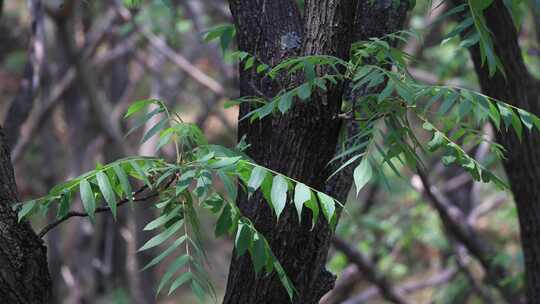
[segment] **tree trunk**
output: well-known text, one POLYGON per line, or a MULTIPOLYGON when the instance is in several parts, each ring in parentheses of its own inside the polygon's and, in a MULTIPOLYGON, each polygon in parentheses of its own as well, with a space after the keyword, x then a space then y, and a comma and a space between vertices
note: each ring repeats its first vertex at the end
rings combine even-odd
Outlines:
POLYGON ((45 304, 50 302, 51 296, 51 282, 47 266, 46 248, 27 222, 18 223, 16 214, 12 209, 13 203, 18 201, 18 197, 10 155, 1 126, 0 129, 0 297, 2 302, 11 304, 28 303, 45 304))
MULTIPOLYGON (((350 47, 356 2, 351 0, 337 1, 314 0, 305 2, 304 26, 299 9, 294 0, 230 0, 230 6, 238 31, 238 41, 240 49, 254 55, 271 66, 290 56, 316 54, 324 54, 347 58, 350 47)), ((343 86, 330 88, 327 93, 315 92, 308 103, 297 102, 287 115, 270 118, 258 123, 241 122, 239 126, 239 136, 247 135, 247 139, 251 146, 248 153, 257 162, 303 182, 318 189, 322 189, 328 173, 321 172, 334 154, 341 122, 335 117, 340 109, 343 86)), ((249 217, 268 240, 276 257, 281 263, 298 291, 294 303, 317 303, 322 296, 334 286, 334 276, 324 269, 332 231, 322 218, 312 231, 309 217, 305 211, 302 224, 298 223, 297 216, 290 207, 286 208, 278 222, 259 194, 248 200, 244 197, 239 198, 238 204, 245 215, 249 217)), ((232 259, 224 303, 289 303, 288 296, 275 274, 268 276, 255 276, 250 258, 246 256, 232 259)), ((252 71, 241 71, 240 88, 241 96, 256 95, 255 86, 267 96, 274 96, 279 89, 252 71)), ((241 105, 240 118, 251 110, 249 105, 241 105)), ((283 80, 290 84, 299 80, 283 80)))
MULTIPOLYGON (((507 150, 507 157, 504 164, 516 203, 518 212, 522 245, 525 261, 526 287, 527 298, 529 303, 536 303, 540 297, 540 135, 536 130, 531 133, 526 131, 521 142, 514 131, 503 131, 498 134, 497 139, 507 150)), ((471 49, 471 54, 482 89, 485 94, 529 111, 538 115, 540 114, 540 106, 538 98, 539 88, 538 82, 529 74, 523 60, 518 42, 516 29, 503 1, 497 0, 485 11, 486 22, 491 32, 496 52, 502 62, 507 77, 505 78, 499 73, 490 79, 487 66, 482 67, 479 49, 476 47, 471 49)))

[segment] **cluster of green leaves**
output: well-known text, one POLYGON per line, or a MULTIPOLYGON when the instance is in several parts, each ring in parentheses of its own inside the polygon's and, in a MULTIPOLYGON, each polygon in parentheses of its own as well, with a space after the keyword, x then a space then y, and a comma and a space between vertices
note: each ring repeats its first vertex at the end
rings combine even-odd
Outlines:
POLYGON ((137 101, 129 107, 125 117, 140 116, 131 133, 154 121, 154 125, 148 128, 142 135, 141 144, 158 135, 157 151, 168 145, 173 145, 176 151, 176 158, 173 163, 161 158, 130 157, 105 165, 100 165, 94 170, 52 189, 47 196, 23 204, 19 209, 19 219, 23 220, 40 210, 44 214, 53 206, 57 207, 59 220, 67 217, 78 192, 88 217, 94 222, 96 210, 110 211, 116 219, 119 204, 141 200, 138 195, 149 192, 159 196, 154 206, 159 215, 143 229, 149 231, 161 231, 143 245, 141 251, 161 246, 166 249, 142 269, 147 269, 165 261, 171 261, 159 284, 157 292, 161 292, 168 286, 168 295, 184 284, 190 284, 193 292, 202 301, 207 294, 215 297, 215 292, 205 270, 208 261, 202 240, 199 212, 204 208, 216 216, 215 237, 234 236, 236 252, 239 256, 249 253, 257 274, 264 270, 268 274, 275 272, 292 300, 295 293, 294 286, 275 256, 265 238, 235 204, 239 189, 244 190, 249 197, 259 190, 276 216, 277 223, 288 203, 295 208, 300 222, 305 208, 310 210, 314 226, 321 212, 327 222, 333 226, 337 223, 337 200, 302 183, 254 163, 238 148, 230 149, 208 143, 203 133, 196 125, 183 122, 178 114, 170 112, 162 101, 153 99, 137 101), (136 180, 143 181, 145 186, 134 192, 136 180), (98 206, 103 202, 109 207, 98 206))
MULTIPOLYGON (((271 97, 259 96, 247 97, 231 102, 231 104, 246 102, 262 104, 246 115, 252 120, 261 119, 277 112, 285 113, 293 107, 295 101, 308 102, 311 95, 317 92, 323 94, 327 89, 327 82, 336 83, 340 81, 352 89, 351 99, 344 101, 344 112, 339 116, 353 121, 359 125, 360 133, 345 135, 344 150, 333 161, 346 158, 338 171, 351 164, 358 164, 354 172, 354 179, 358 191, 375 175, 374 170, 384 178, 383 164, 399 175, 397 164, 404 165, 414 170, 423 167, 421 155, 441 151, 445 165, 453 164, 463 167, 476 181, 491 182, 501 188, 507 188, 506 184, 486 167, 467 154, 466 147, 473 147, 483 142, 489 142, 492 152, 500 158, 504 156, 504 149, 478 130, 489 120, 497 130, 513 130, 521 140, 525 128, 530 131, 535 128, 540 130, 540 119, 531 113, 469 89, 457 87, 425 85, 415 80, 406 69, 412 56, 390 45, 392 41, 405 41, 416 33, 405 31, 353 44, 351 60, 346 61, 330 56, 309 56, 287 59, 275 67, 257 71, 273 79, 296 73, 302 74, 305 81, 294 87, 283 88, 279 93, 271 97), (427 130, 431 135, 431 140, 425 143, 420 140, 427 130), (411 120, 419 122, 424 131, 417 130, 411 120), (318 75, 315 70, 330 71, 318 75)), ((242 63, 250 56, 241 56, 242 63)), ((244 68, 255 68, 253 63, 244 68)))

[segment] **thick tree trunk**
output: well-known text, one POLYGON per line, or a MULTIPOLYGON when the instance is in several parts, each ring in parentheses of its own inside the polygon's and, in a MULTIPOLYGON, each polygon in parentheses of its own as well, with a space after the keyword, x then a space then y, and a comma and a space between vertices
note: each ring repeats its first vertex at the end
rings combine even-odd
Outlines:
POLYGON ((9 152, 2 130, 0 126, 0 298, 2 303, 19 304, 26 304, 31 303, 40 304, 49 303, 51 298, 51 282, 47 267, 46 248, 27 222, 18 223, 16 214, 12 209, 13 202, 19 201, 9 152))
MULTIPOLYGON (((356 2, 351 0, 337 1, 311 0, 306 2, 303 26, 301 14, 294 0, 230 0, 230 6, 238 31, 238 40, 240 49, 256 56, 263 61, 272 65, 278 63, 288 56, 314 54, 326 54, 346 58, 349 52, 356 2)), ((246 135, 251 146, 248 153, 258 162, 319 189, 324 189, 324 182, 327 176, 322 170, 334 154, 341 122, 335 118, 341 106, 342 87, 333 87, 326 93, 316 93, 308 103, 297 103, 287 115, 268 119, 260 123, 250 124, 242 121, 239 127, 239 137, 246 135)), ((313 230, 306 212, 302 224, 298 223, 297 215, 288 207, 277 222, 266 202, 256 195, 249 200, 242 196, 238 203, 244 214, 251 218, 259 230, 266 236, 275 254, 298 290, 294 303, 317 303, 322 296, 333 287, 334 277, 324 268, 332 232, 322 218, 313 230)), ((255 276, 250 258, 246 256, 232 259, 224 303, 260 304, 269 303, 289 303, 288 296, 275 274, 268 277, 255 276)), ((241 71, 240 81, 241 96, 256 95, 255 86, 266 95, 271 96, 277 94, 278 88, 262 79, 253 71, 241 71)), ((240 111, 241 117, 250 111, 249 105, 242 105, 240 111)), ((295 80, 282 80, 290 83, 295 80)))
MULTIPOLYGON (((497 139, 508 151, 504 165, 517 206, 523 251, 525 260, 526 288, 528 303, 536 303, 540 297, 540 135, 536 130, 531 133, 526 131, 521 143, 514 131, 504 131, 498 134, 497 139)), ((502 61, 507 78, 505 78, 499 73, 490 79, 486 65, 483 68, 478 48, 472 48, 471 53, 482 89, 485 94, 540 115, 540 106, 538 97, 539 89, 539 84, 529 73, 523 61, 515 27, 503 1, 495 0, 493 4, 484 12, 488 26, 493 34, 492 38, 495 45, 496 52, 502 61)))

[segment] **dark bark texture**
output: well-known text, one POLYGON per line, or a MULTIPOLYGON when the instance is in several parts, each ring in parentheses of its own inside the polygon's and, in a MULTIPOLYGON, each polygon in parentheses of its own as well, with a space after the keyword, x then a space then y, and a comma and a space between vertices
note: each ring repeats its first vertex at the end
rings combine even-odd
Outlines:
MULTIPOLYGON (((526 131, 521 142, 514 131, 502 131, 497 135, 497 139, 508 151, 504 165, 517 206, 522 244, 525 261, 526 287, 527 298, 529 303, 537 303, 540 296, 540 135, 537 131, 530 133, 526 131)), ((491 6, 485 11, 486 22, 491 31, 496 53, 500 57, 507 77, 505 78, 499 73, 490 79, 487 66, 482 66, 479 49, 476 47, 471 49, 471 53, 483 92, 488 95, 539 115, 540 111, 538 100, 539 84, 529 73, 524 63, 518 41, 517 33, 511 17, 502 0, 495 0, 491 6)))
MULTIPOLYGON (((378 36, 379 30, 385 33, 394 28, 385 26, 395 23, 402 24, 404 17, 387 22, 389 15, 380 20, 376 32, 366 26, 361 34, 355 35, 359 22, 356 18, 356 11, 366 9, 367 1, 344 0, 340 1, 316 0, 306 1, 303 15, 294 0, 229 0, 231 10, 238 30, 237 37, 240 49, 254 55, 263 62, 274 65, 289 57, 318 54, 331 55, 347 59, 351 43, 355 37, 378 36)), ((241 121, 239 127, 239 138, 245 135, 251 146, 248 153, 258 163, 296 179, 317 189, 325 190, 329 172, 325 167, 336 152, 338 134, 343 122, 335 118, 340 110, 344 86, 333 86, 326 92, 315 92, 308 103, 296 101, 294 106, 286 115, 272 117, 256 123, 241 121)), ((333 288, 335 277, 324 268, 333 231, 323 218, 311 230, 310 212, 304 211, 302 223, 299 223, 294 208, 286 207, 278 222, 260 195, 255 195, 250 199, 240 197, 238 203, 243 213, 251 219, 268 240, 276 257, 282 264, 298 292, 293 303, 314 304, 327 292, 333 288)), ((232 259, 224 303, 263 303, 289 303, 289 298, 275 274, 268 277, 255 275, 250 258, 245 256, 232 259)), ((242 96, 254 96, 261 92, 266 96, 274 96, 281 88, 303 82, 301 76, 280 79, 272 83, 255 72, 240 70, 240 92, 242 96)), ((333 193, 343 197, 350 189, 350 183, 332 185, 333 193)), ((240 118, 254 109, 245 104, 240 107, 240 118)), ((389 1, 374 1, 375 7, 380 6, 389 1)), ((370 14, 365 10, 364 18, 370 14)))
POLYGON ((12 209, 12 204, 18 201, 18 195, 13 170, 10 159, 10 153, 0 126, 0 298, 0 302, 14 304, 27 304, 31 303, 40 304, 49 303, 51 298, 51 282, 47 266, 46 248, 27 222, 18 223, 16 214, 12 209))
MULTIPOLYGON (((240 49, 256 56, 262 61, 274 65, 290 55, 327 54, 347 58, 351 40, 351 34, 354 21, 355 1, 306 1, 303 23, 296 1, 288 0, 265 1, 261 0, 231 0, 230 5, 238 31, 238 40, 240 49)), ((277 171, 299 180, 315 188, 323 189, 326 177, 323 170, 335 151, 340 123, 335 117, 341 106, 342 87, 333 87, 326 93, 318 93, 307 103, 298 103, 287 115, 268 119, 260 123, 240 123, 239 136, 247 135, 247 140, 252 146, 248 152, 256 161, 277 171)), ((268 240, 277 258, 282 264, 298 291, 294 303, 317 303, 322 296, 333 287, 335 278, 324 268, 332 232, 322 219, 312 231, 307 214, 300 225, 291 207, 285 209, 278 224, 270 209, 259 195, 248 200, 244 197, 239 199, 239 207, 255 224, 268 240)), ((249 256, 232 260, 224 303, 289 303, 289 298, 276 275, 255 277, 249 256)), ((253 85, 269 96, 276 95, 278 87, 262 79, 253 71, 241 72, 240 83, 241 96, 256 95, 253 85)), ((241 117, 250 111, 249 105, 243 105, 240 110, 241 117)))

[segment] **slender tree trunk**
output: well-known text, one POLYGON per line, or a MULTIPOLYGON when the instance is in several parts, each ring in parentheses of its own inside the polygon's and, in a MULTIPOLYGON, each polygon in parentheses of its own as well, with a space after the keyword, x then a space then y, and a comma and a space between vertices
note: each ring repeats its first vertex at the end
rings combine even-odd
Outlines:
MULTIPOLYGON (((536 303, 540 297, 540 134, 536 131, 531 132, 525 131, 521 143, 514 131, 503 131, 498 134, 497 139, 507 150, 507 157, 504 164, 516 203, 518 212, 522 245, 525 261, 526 287, 527 298, 529 303, 536 303)), ((499 73, 490 79, 486 65, 482 66, 479 49, 476 47, 471 49, 471 53, 475 67, 483 92, 487 95, 504 101, 539 115, 540 107, 538 96, 540 87, 538 82, 529 74, 523 60, 518 42, 517 33, 512 20, 502 0, 496 0, 485 12, 486 21, 491 32, 496 51, 501 60, 506 74, 506 79, 499 73)))
POLYGON ((19 304, 33 303, 38 304, 49 303, 51 298, 51 282, 47 266, 46 248, 27 222, 18 223, 16 214, 12 209, 13 203, 18 201, 18 196, 9 150, 3 132, 0 126, 0 298, 2 303, 19 304))
MULTIPOLYGON (((319 0, 306 2, 303 23, 297 3, 291 0, 230 0, 230 6, 238 31, 239 48, 272 65, 289 56, 315 54, 324 54, 347 58, 350 46, 356 1, 327 1, 319 0)), ((327 175, 321 171, 334 154, 341 122, 334 118, 340 109, 343 86, 331 88, 327 93, 317 92, 308 103, 297 102, 287 115, 268 119, 260 123, 239 123, 239 137, 246 135, 251 146, 248 152, 257 162, 297 179, 318 189, 323 189, 327 175)), ((241 197, 238 203, 245 215, 252 219, 256 226, 267 238, 275 254, 298 290, 294 303, 317 303, 322 296, 333 287, 335 277, 324 268, 332 232, 322 218, 312 231, 309 217, 306 211, 301 225, 291 207, 285 209, 278 222, 265 202, 257 195, 252 198, 241 197)), ((232 260, 224 303, 260 304, 269 303, 289 303, 288 296, 275 274, 268 277, 255 276, 250 258, 246 256, 232 260)), ((266 95, 275 95, 279 89, 275 85, 264 80, 253 71, 241 71, 240 83, 241 96, 256 95, 255 87, 266 95)), ((249 105, 242 105, 240 111, 241 117, 250 111, 249 105)), ((284 80, 290 84, 296 80, 284 80)))

